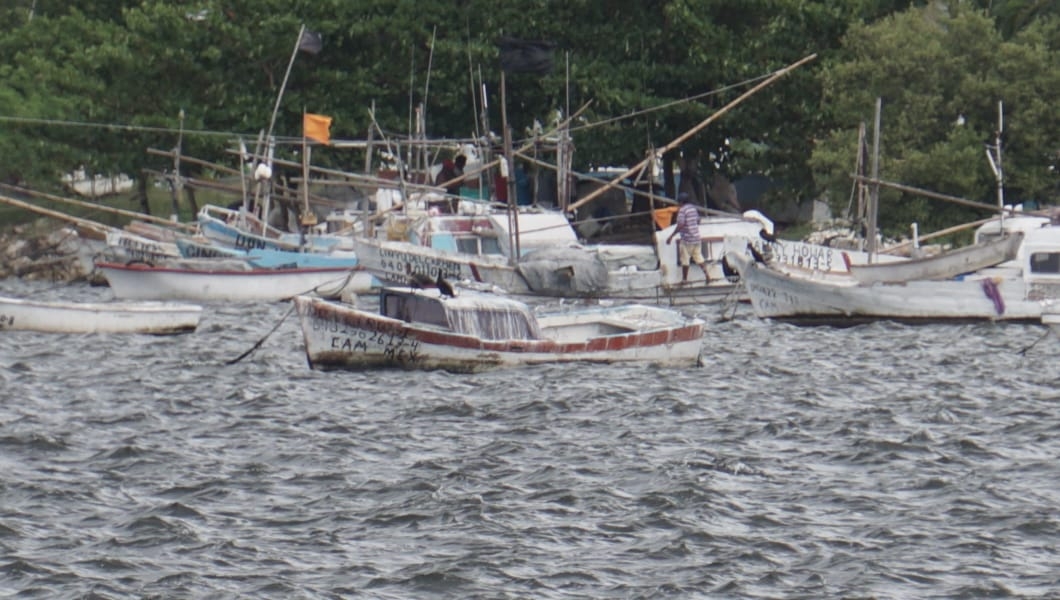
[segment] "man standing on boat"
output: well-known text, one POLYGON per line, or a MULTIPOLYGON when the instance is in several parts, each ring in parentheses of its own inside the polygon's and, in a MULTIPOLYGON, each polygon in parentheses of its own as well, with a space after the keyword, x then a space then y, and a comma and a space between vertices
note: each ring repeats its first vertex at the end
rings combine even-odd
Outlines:
POLYGON ((447 159, 443 162, 443 166, 436 178, 435 185, 446 187, 447 212, 451 214, 455 213, 460 196, 460 191, 463 183, 464 169, 468 160, 464 154, 458 154, 453 161, 447 159))
POLYGON ((676 216, 676 225, 672 234, 667 238, 666 243, 670 244, 676 235, 680 234, 679 249, 679 258, 682 270, 682 284, 687 283, 690 262, 695 262, 703 271, 706 283, 710 282, 706 262, 702 254, 701 241, 699 230, 699 213, 697 208, 692 202, 690 194, 682 192, 677 195, 680 206, 676 216))

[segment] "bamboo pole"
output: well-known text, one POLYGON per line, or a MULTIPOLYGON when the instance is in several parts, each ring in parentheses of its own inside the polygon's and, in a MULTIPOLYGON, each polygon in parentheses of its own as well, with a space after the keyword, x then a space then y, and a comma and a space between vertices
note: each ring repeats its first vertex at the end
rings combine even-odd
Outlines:
MULTIPOLYGON (((241 175, 240 170, 220 164, 188 156, 181 156, 181 162, 204 166, 233 175, 241 175)), ((174 158, 177 152, 167 150, 161 150, 152 148, 148 148, 146 152, 151 155, 174 158)))
MULTIPOLYGON (((667 197, 658 195, 620 184, 614 184, 612 187, 626 191, 634 195, 645 197, 653 201, 657 200, 667 202, 665 203, 674 204, 673 200, 667 197)), ((516 151, 515 154, 524 160, 540 166, 550 168, 554 170, 559 170, 559 167, 546 162, 521 152, 516 151)), ((720 210, 703 207, 698 207, 702 213, 710 215, 725 216, 740 216, 733 213, 720 210)), ((603 182, 600 178, 570 170, 569 173, 577 179, 584 181, 603 182)))
POLYGON ((73 216, 59 211, 55 211, 41 207, 28 203, 0 194, 0 202, 53 218, 73 223, 80 226, 92 229, 101 233, 105 233, 116 229, 116 228, 91 220, 73 216))
MULTIPOLYGON (((132 211, 124 210, 93 203, 58 196, 26 188, 0 183, 0 189, 23 193, 55 201, 62 202, 98 211, 119 215, 172 227, 177 227, 190 230, 194 230, 198 227, 194 224, 176 223, 166 219, 132 211)), ((31 204, 27 206, 35 206, 31 204)))
MULTIPOLYGON (((897 183, 858 175, 853 175, 854 179, 870 184, 877 185, 894 189, 901 191, 919 194, 932 198, 951 202, 970 207, 991 211, 998 211, 997 207, 989 204, 965 199, 918 188, 897 183)), ((1026 211, 1028 212, 1017 211, 1012 208, 1004 208, 1002 212, 1007 212, 1011 214, 1033 215, 1040 216, 1049 216, 1049 214, 1042 211, 1026 211)))
MULTIPOLYGON (((654 155, 648 157, 623 173, 604 186, 569 206, 567 210, 572 211, 601 195, 607 190, 613 187, 618 182, 641 169, 658 156, 662 156, 678 146, 756 93, 762 89, 770 85, 793 70, 815 59, 817 55, 812 54, 775 72, 767 78, 680 136, 656 151, 654 155)), ((670 199, 671 204, 675 203, 670 199)))
POLYGON ((510 256, 509 260, 513 267, 520 257, 518 227, 518 219, 515 214, 517 206, 514 157, 511 134, 507 118, 506 87, 505 72, 502 68, 500 89, 501 97, 502 132, 504 148, 504 155, 503 159, 507 165, 505 182, 506 184, 508 226, 510 256))
MULTIPOLYGON (((574 113, 545 132, 542 137, 546 137, 553 134, 561 128, 566 126, 583 113, 592 103, 592 99, 584 104, 574 113)), ((475 169, 465 172, 465 178, 475 176, 499 165, 504 158, 499 158, 486 163, 475 169)), ((513 154, 522 154, 534 147, 534 142, 531 141, 513 150, 513 154)), ((442 187, 456 180, 446 182, 442 182, 442 187)))
MULTIPOLYGON (((877 239, 878 235, 879 183, 874 183, 870 194, 867 218, 867 241, 868 263, 875 263, 878 249, 877 239)), ((875 107, 872 163, 871 167, 873 180, 878 181, 879 174, 882 98, 877 97, 875 107)))
MULTIPOLYGON (((927 235, 919 236, 919 242, 954 233, 982 225, 995 219, 998 217, 991 217, 942 229, 927 235)), ((912 245, 915 241, 911 240, 882 250, 880 252, 889 254, 906 248, 912 245)))

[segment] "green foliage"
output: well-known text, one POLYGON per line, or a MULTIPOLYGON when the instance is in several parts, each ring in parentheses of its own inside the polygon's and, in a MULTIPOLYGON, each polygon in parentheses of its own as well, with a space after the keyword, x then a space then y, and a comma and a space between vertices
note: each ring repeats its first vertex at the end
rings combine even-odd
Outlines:
MULTIPOLYGON (((844 39, 843 51, 832 58, 820 75, 825 102, 836 125, 817 142, 810 165, 835 210, 845 208, 857 151, 857 129, 860 122, 871 129, 876 98, 883 99, 879 173, 884 180, 995 205, 997 183, 983 150, 995 141, 1000 101, 1004 108, 1003 166, 1007 198, 1035 198, 1055 201, 1057 177, 1046 158, 1060 128, 1056 110, 1048 106, 1060 91, 1055 66, 1058 61, 1057 47, 1044 43, 1044 30, 1035 27, 1024 35, 1036 43, 1021 42, 1022 35, 1005 42, 989 17, 973 10, 940 11, 932 7, 894 14, 876 23, 854 26, 844 39)), ((880 224, 887 233, 904 232, 911 220, 919 221, 923 229, 933 229, 986 216, 980 211, 929 202, 912 195, 890 191, 880 194, 880 224)))
MULTIPOLYGON (((589 108, 573 126, 576 168, 635 163, 716 113, 769 74, 813 53, 818 59, 765 88, 683 143, 677 154, 702 157, 701 164, 734 178, 756 172, 781 182, 780 196, 803 200, 824 193, 842 210, 850 200, 858 124, 870 121, 876 97, 884 98, 882 175, 889 180, 991 203, 995 186, 982 153, 995 128, 998 100, 1005 102, 1006 192, 1012 197, 1054 198, 1057 185, 1057 151, 1060 27, 1055 2, 951 2, 944 13, 937 3, 895 0, 665 0, 658 2, 571 0, 565 2, 472 0, 436 4, 409 0, 163 0, 80 2, 14 0, 0 9, 0 68, 0 179, 22 178, 39 186, 55 186, 59 174, 83 164, 90 173, 171 169, 172 160, 145 151, 180 146, 185 154, 232 165, 237 137, 252 145, 277 113, 272 132, 282 142, 276 153, 292 159, 304 111, 333 116, 332 137, 363 140, 376 122, 389 137, 414 134, 418 110, 429 138, 465 138, 482 135, 480 91, 487 90, 489 130, 501 133, 501 85, 497 41, 503 36, 556 42, 555 69, 546 75, 507 74, 504 105, 516 138, 537 119, 547 127, 556 112, 566 115, 588 103, 589 108), (293 52, 301 26, 322 35, 321 53, 293 52), (966 126, 953 125, 964 114, 966 126)), ((881 217, 888 227, 964 218, 970 212, 887 192, 881 217)), ((357 169, 348 151, 322 148, 312 158, 323 166, 357 169)))

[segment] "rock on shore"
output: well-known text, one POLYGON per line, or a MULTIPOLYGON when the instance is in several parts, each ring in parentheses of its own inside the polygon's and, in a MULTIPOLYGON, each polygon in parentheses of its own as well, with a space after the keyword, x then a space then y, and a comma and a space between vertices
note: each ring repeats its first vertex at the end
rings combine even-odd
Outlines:
POLYGON ((70 282, 84 280, 95 282, 87 249, 76 231, 72 228, 57 226, 54 220, 40 219, 31 223, 11 227, 0 231, 0 278, 13 277, 60 282, 70 282))

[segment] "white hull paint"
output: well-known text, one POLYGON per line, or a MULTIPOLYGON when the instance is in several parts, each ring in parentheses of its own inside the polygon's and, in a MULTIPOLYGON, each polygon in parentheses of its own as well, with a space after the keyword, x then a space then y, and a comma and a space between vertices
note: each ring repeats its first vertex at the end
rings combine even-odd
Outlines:
POLYGON ((106 278, 116 297, 126 299, 149 300, 188 300, 206 302, 245 302, 286 300, 301 294, 315 294, 327 297, 338 297, 343 294, 368 292, 377 286, 374 277, 363 271, 343 268, 216 270, 135 264, 127 265, 97 262, 96 266, 106 278))
POLYGON ((530 294, 531 290, 522 278, 503 256, 491 255, 475 256, 443 251, 400 241, 389 241, 367 238, 353 238, 353 249, 362 267, 377 274, 383 280, 399 284, 408 283, 411 274, 418 273, 434 279, 440 276, 448 280, 465 281, 497 287, 513 294, 530 294))
POLYGON ((1016 258, 1023 239, 1022 232, 943 253, 934 256, 905 261, 856 265, 850 265, 850 271, 856 280, 862 284, 885 283, 896 283, 905 281, 949 279, 964 273, 969 273, 993 266, 1016 258))
POLYGON ((107 231, 105 253, 117 260, 129 261, 156 262, 181 257, 177 244, 170 242, 163 242, 125 231, 120 230, 107 231))
POLYGON ((1026 283, 1017 267, 992 269, 961 279, 916 281, 862 285, 851 278, 844 281, 811 279, 796 276, 756 263, 746 256, 734 254, 729 259, 741 274, 755 314, 759 317, 800 321, 841 322, 882 319, 914 321, 1001 321, 1005 320, 1028 321, 1040 319, 1044 308, 1054 303, 1060 292, 1060 277, 1052 282, 1026 283))
POLYGON ((155 302, 113 302, 109 303, 59 302, 46 302, 0 297, 0 330, 20 330, 53 333, 125 333, 172 334, 192 332, 197 328, 203 308, 199 305, 155 302))
MULTIPOLYGON (((410 273, 419 273, 433 279, 440 275, 445 278, 499 289, 514 295, 573 298, 603 298, 626 301, 676 305, 705 303, 733 297, 733 286, 726 278, 720 263, 724 250, 726 237, 734 235, 757 239, 763 222, 749 217, 703 217, 700 229, 711 280, 706 284, 701 269, 690 267, 687 282, 683 282, 676 243, 667 244, 666 239, 673 228, 654 233, 654 247, 646 245, 604 245, 580 247, 571 242, 551 244, 548 256, 540 260, 535 252, 525 253, 516 266, 506 254, 473 254, 439 249, 409 241, 359 237, 353 237, 353 247, 362 267, 376 274, 384 281, 400 284, 409 283, 410 273), (589 277, 578 269, 598 267, 603 273, 599 278, 589 277)), ((792 260, 799 260, 791 250, 792 260)))

